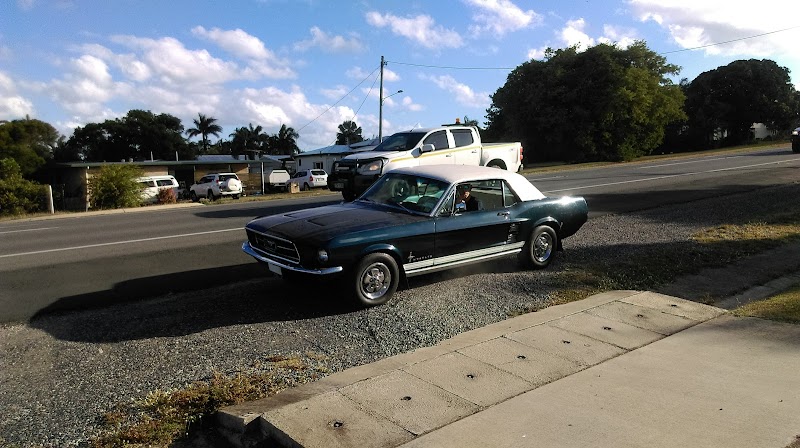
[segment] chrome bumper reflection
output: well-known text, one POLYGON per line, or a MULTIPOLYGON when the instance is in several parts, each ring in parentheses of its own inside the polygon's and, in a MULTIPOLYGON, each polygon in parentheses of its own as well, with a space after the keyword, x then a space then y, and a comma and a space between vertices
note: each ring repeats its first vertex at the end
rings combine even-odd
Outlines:
POLYGON ((264 257, 256 250, 251 247, 249 241, 245 241, 242 246, 242 250, 247 254, 262 262, 276 266, 289 271, 314 275, 328 275, 338 273, 343 271, 343 267, 339 266, 319 269, 308 269, 290 265, 264 257))

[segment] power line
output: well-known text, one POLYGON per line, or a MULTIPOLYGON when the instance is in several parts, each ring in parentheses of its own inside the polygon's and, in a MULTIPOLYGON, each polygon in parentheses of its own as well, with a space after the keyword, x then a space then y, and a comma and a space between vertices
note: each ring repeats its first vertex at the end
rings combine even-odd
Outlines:
POLYGON ((389 61, 385 61, 388 63, 390 62, 394 64, 418 67, 429 68, 451 69, 456 70, 514 70, 514 67, 467 67, 445 66, 429 65, 409 63, 393 61, 389 61))
POLYGON ((800 28, 800 26, 793 26, 793 27, 777 30, 755 35, 739 38, 721 42, 713 43, 705 45, 695 47, 663 52, 659 53, 662 55, 694 50, 701 49, 714 46, 726 44, 749 39, 755 38, 786 31, 798 28, 800 28))
POLYGON ((308 126, 314 122, 351 94, 355 90, 377 71, 377 67, 375 70, 368 75, 363 79, 346 94, 344 95, 338 100, 321 113, 316 117, 306 124, 297 130, 298 133, 303 129, 308 126))

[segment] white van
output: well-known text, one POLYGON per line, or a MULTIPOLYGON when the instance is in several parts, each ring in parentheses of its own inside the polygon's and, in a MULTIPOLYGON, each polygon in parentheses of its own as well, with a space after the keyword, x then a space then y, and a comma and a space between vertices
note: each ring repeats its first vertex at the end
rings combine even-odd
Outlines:
POLYGON ((146 176, 137 178, 142 187, 141 197, 143 203, 150 204, 157 203, 159 191, 162 190, 172 188, 177 196, 179 184, 174 176, 170 175, 156 175, 152 176, 146 176))

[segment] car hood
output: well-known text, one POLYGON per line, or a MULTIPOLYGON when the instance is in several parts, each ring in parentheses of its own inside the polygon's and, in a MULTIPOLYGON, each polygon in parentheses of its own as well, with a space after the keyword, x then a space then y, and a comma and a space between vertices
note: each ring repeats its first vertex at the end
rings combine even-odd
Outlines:
POLYGON ((400 211, 396 212, 387 207, 363 203, 347 203, 300 210, 257 218, 248 223, 246 227, 255 231, 274 235, 294 242, 305 241, 309 243, 320 244, 342 235, 367 230, 373 230, 426 220, 426 216, 414 215, 400 211))
POLYGON ((397 151, 366 151, 350 155, 345 158, 347 160, 368 160, 380 158, 390 158, 399 152, 397 151))

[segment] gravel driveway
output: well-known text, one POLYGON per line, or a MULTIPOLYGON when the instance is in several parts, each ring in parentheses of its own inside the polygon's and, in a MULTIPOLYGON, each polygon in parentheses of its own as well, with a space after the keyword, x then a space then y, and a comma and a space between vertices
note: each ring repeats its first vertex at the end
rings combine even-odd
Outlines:
POLYGON ((518 271, 514 259, 411 279, 411 288, 400 290, 388 305, 369 309, 356 309, 344 305, 323 286, 302 289, 265 276, 248 282, 187 294, 173 295, 99 309, 38 317, 26 324, 0 326, 0 443, 21 446, 77 446, 97 431, 100 416, 117 404, 144 397, 148 391, 179 387, 196 380, 209 378, 214 371, 230 373, 260 368, 258 362, 275 355, 319 354, 332 372, 439 342, 462 332, 505 319, 514 310, 547 304, 555 273, 568 263, 575 264, 597 257, 622 257, 651 245, 681 242, 703 227, 747 221, 766 212, 781 211, 785 198, 800 198, 800 185, 788 185, 617 216, 606 216, 590 220, 578 234, 564 243, 565 250, 546 271, 518 271))

